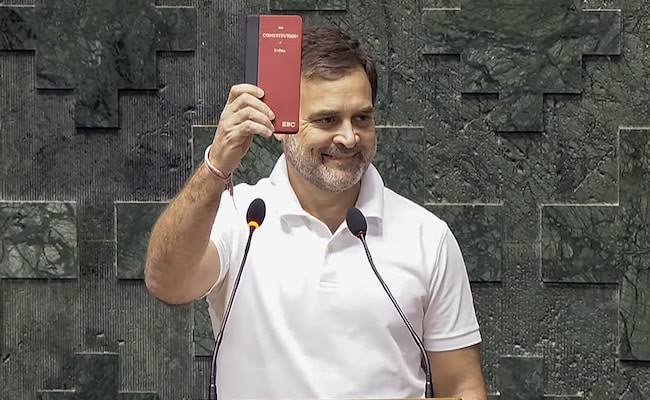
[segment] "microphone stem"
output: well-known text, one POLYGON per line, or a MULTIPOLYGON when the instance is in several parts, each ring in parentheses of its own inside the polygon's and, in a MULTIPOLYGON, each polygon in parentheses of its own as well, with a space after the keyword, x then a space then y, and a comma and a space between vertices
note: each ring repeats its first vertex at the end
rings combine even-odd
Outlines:
POLYGON ((250 227, 248 237, 240 267, 235 280, 234 284, 221 324, 220 329, 217 335, 213 351, 210 377, 209 400, 217 400, 218 398, 216 381, 217 367, 217 355, 222 341, 225 328, 228 318, 241 277, 248 254, 251 243, 253 233, 256 228, 250 227))
POLYGON ((426 381, 425 386, 425 398, 434 398, 430 362, 423 344, 421 340, 395 300, 390 290, 380 275, 375 266, 366 242, 364 234, 360 234, 359 237, 363 245, 368 259, 374 273, 380 282, 391 301, 405 324, 418 347, 422 355, 422 361, 421 366, 424 368, 426 381))

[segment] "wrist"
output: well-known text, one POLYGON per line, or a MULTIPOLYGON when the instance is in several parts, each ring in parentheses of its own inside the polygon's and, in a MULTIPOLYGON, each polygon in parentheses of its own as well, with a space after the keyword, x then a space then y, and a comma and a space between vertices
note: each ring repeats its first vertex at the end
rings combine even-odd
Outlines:
POLYGON ((232 197, 233 194, 233 189, 232 172, 226 173, 213 164, 210 159, 210 151, 213 145, 209 145, 206 149, 204 155, 204 163, 210 173, 212 177, 216 179, 225 185, 229 192, 232 197))

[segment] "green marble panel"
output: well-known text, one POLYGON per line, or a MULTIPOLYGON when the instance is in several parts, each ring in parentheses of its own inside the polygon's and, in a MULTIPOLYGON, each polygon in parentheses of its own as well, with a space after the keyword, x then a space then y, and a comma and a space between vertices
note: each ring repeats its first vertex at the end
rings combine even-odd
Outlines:
POLYGON ((119 390, 119 355, 115 353, 79 353, 75 355, 75 365, 76 389, 77 393, 87 398, 92 394, 98 398, 103 398, 107 399, 115 397, 119 390))
POLYGON ((593 122, 584 121, 567 128, 557 127, 557 133, 543 133, 539 135, 505 134, 500 135, 502 153, 499 164, 502 181, 502 189, 507 218, 504 225, 505 241, 529 240, 538 241, 540 237, 540 204, 615 204, 618 198, 617 148, 610 132, 601 126, 594 127, 593 122))
POLYGON ((436 77, 437 94, 438 98, 435 102, 436 121, 427 128, 427 154, 426 175, 427 201, 433 203, 500 203, 504 196, 501 169, 502 149, 503 143, 502 138, 494 135, 492 127, 486 117, 493 108, 494 100, 476 97, 462 99, 458 98, 459 83, 456 68, 449 63, 441 63, 431 70, 436 77))
POLYGON ((0 50, 36 50, 35 62, 37 89, 73 89, 76 101, 74 117, 76 126, 82 128, 115 128, 119 126, 118 109, 118 89, 157 90, 156 51, 190 51, 196 49, 196 10, 188 7, 156 7, 154 1, 138 0, 125 2, 116 0, 62 0, 54 2, 40 2, 34 7, 0 7, 0 50))
POLYGON ((542 277, 545 282, 602 283, 619 283, 621 272, 617 265, 618 254, 617 243, 617 227, 616 222, 618 211, 617 207, 589 206, 570 206, 548 206, 542 207, 542 231, 541 235, 542 247, 542 277))
POLYGON ((77 235, 77 212, 75 203, 57 202, 0 202, 0 279, 16 278, 23 279, 72 279, 77 278, 79 269, 77 235))
MULTIPOLYGON (((243 183, 255 184, 259 180, 269 176, 278 158, 282 153, 282 147, 280 142, 276 140, 255 136, 248 152, 244 157, 234 174, 234 184, 243 183)), ((193 136, 193 164, 195 168, 202 163, 205 149, 212 141, 216 130, 216 126, 193 126, 192 130, 193 136)))
POLYGON ((117 268, 117 275, 118 279, 144 279, 144 268, 149 237, 151 231, 158 217, 162 212, 168 203, 165 202, 115 202, 116 228, 117 268))
POLYGON ((347 0, 270 0, 269 7, 271 11, 345 11, 347 8, 347 0))
POLYGON ((194 355, 196 357, 211 357, 213 352, 214 340, 213 330, 209 313, 209 306, 205 298, 192 302, 193 316, 193 333, 194 355))
POLYGON ((422 127, 377 127, 376 131, 377 139, 377 153, 373 163, 380 173, 386 186, 401 195, 419 204, 423 204, 425 196, 425 174, 426 140, 422 127))
POLYGON ((501 400, 538 400, 543 396, 544 390, 544 361, 542 357, 526 357, 504 356, 500 360, 500 367, 498 371, 498 386, 501 400))
POLYGON ((604 11, 582 10, 579 2, 572 0, 550 0, 539 2, 524 0, 475 0, 463 2, 461 8, 425 8, 422 17, 424 31, 422 47, 424 54, 433 55, 460 54, 461 65, 462 93, 499 93, 499 101, 492 116, 499 132, 543 132, 543 94, 548 93, 580 94, 582 90, 581 61, 583 55, 620 55, 621 12, 613 10, 604 11))
POLYGON ((6 7, 7 6, 0 6, 0 26, 2 34, 0 37, 0 50, 29 49, 35 47, 35 35, 32 29, 36 16, 35 7, 6 7))
POLYGON ((119 392, 120 381, 119 383, 120 374, 119 355, 115 353, 76 353, 75 358, 74 372, 75 390, 42 390, 38 391, 40 400, 156 400, 160 397, 156 393, 148 392, 119 392))
POLYGON ((470 281, 475 282, 501 282, 503 259, 502 255, 503 247, 503 210, 501 205, 480 205, 428 204, 427 208, 447 223, 458 242, 464 258, 470 281))
POLYGON ((624 276, 620 292, 619 319, 620 336, 619 347, 619 356, 620 360, 637 361, 650 361, 650 261, 642 269, 631 268, 624 276))
POLYGON ((621 130, 620 137, 621 221, 620 251, 622 267, 626 270, 620 291, 619 325, 620 329, 619 354, 622 360, 650 361, 650 228, 650 167, 650 129, 621 130))

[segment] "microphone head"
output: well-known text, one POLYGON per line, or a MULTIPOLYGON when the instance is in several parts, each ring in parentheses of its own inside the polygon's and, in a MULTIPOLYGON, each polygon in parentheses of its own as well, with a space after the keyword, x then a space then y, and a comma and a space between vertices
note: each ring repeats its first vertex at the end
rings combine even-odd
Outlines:
POLYGON ((346 217, 346 222, 348 227, 352 234, 360 238, 360 237, 365 236, 367 229, 367 223, 365 218, 359 209, 353 207, 348 210, 346 217))
POLYGON ((249 228, 256 229, 260 227, 264 220, 266 211, 265 203, 261 198, 257 198, 251 202, 247 211, 247 221, 249 228))

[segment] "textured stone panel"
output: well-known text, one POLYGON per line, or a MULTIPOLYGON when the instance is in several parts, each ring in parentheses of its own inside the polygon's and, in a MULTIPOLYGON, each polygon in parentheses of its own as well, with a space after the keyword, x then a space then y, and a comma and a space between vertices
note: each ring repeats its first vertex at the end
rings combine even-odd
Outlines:
POLYGON ((211 144, 213 140, 217 126, 192 126, 192 163, 194 170, 203 163, 204 153, 207 146, 211 144))
POLYGON ((0 399, 32 399, 36 397, 36 390, 40 388, 69 388, 65 366, 73 365, 72 358, 80 343, 80 324, 79 287, 80 279, 75 280, 0 280, 0 399))
POLYGON ((580 94, 582 90, 581 63, 582 55, 620 55, 620 39, 621 21, 620 10, 601 11, 581 10, 578 2, 571 0, 552 0, 541 2, 525 0, 477 0, 462 3, 462 8, 450 8, 424 9, 422 20, 424 27, 423 54, 460 54, 463 86, 462 93, 499 93, 499 104, 494 116, 498 132, 543 132, 543 94, 548 93, 580 94))
POLYGON ((0 202, 0 238, 1 242, 0 257, 0 278, 55 279, 73 279, 78 277, 79 264, 77 250, 77 219, 75 203, 51 202, 0 202))
POLYGON ((426 146, 424 130, 420 127, 388 127, 382 126, 376 128, 377 142, 377 153, 373 163, 381 174, 385 185, 397 193, 419 204, 423 204, 425 195, 425 158, 426 146))
POLYGON ((542 357, 525 357, 503 356, 501 360, 498 376, 500 399, 505 400, 538 400, 544 394, 544 362, 542 357))
POLYGON ((244 81, 245 61, 244 53, 246 36, 244 26, 246 15, 268 13, 268 0, 256 0, 243 2, 197 2, 197 42, 202 44, 196 48, 195 58, 197 65, 193 74, 196 78, 195 94, 198 119, 195 123, 205 125, 216 124, 227 99, 231 86, 244 81))
POLYGON ((163 202, 115 202, 116 226, 117 268, 117 275, 118 279, 144 279, 144 266, 146 258, 146 254, 150 233, 158 217, 165 208, 167 203, 163 202))
POLYGON ((155 90, 157 85, 156 51, 185 51, 194 50, 196 46, 196 10, 186 7, 155 7, 152 2, 145 0, 122 2, 115 0, 65 0, 54 2, 44 2, 32 7, 0 7, 0 50, 36 50, 35 66, 38 89, 74 89, 76 102, 75 111, 75 123, 77 127, 90 128, 118 128, 118 89, 155 90))
POLYGON ((345 11, 347 8, 347 0, 269 0, 269 7, 271 11, 345 11))
POLYGON ((119 393, 119 355, 114 353, 77 353, 75 356, 74 377, 75 381, 75 390, 43 390, 39 391, 39 396, 41 400, 129 400, 155 400, 159 398, 157 394, 153 393, 119 393))
POLYGON ((53 390, 51 391, 43 391, 39 392, 39 400, 65 400, 76 399, 76 395, 74 390, 53 390))
POLYGON ((503 235, 503 208, 499 205, 480 205, 428 204, 427 208, 447 223, 459 243, 466 265, 470 282, 500 282, 503 263, 502 251, 503 235))
MULTIPOLYGON (((243 183, 255 184, 259 180, 269 176, 278 158, 282 153, 282 148, 280 143, 276 140, 255 136, 248 152, 244 157, 234 174, 234 184, 243 183)), ((211 144, 215 133, 216 126, 195 126, 192 128, 193 138, 193 164, 195 168, 203 162, 203 158, 206 147, 211 144)))
MULTIPOLYGON (((35 190, 31 187, 34 165, 33 157, 25 156, 30 153, 30 143, 36 135, 36 125, 35 116, 37 107, 33 100, 35 92, 33 84, 33 56, 28 53, 10 53, 0 52, 0 137, 2 141, 0 148, 0 198, 7 200, 40 199, 34 196, 35 190)), ((60 197, 68 200, 71 197, 60 197)))
MULTIPOLYGON (((541 334, 536 346, 540 354, 544 355, 545 373, 545 393, 563 394, 573 394, 582 391, 591 393, 589 398, 618 398, 618 396, 597 396, 592 391, 595 387, 594 382, 601 379, 611 385, 610 378, 602 378, 620 375, 616 355, 618 336, 617 328, 618 312, 618 288, 614 285, 588 284, 550 284, 540 285, 537 280, 538 285, 543 287, 542 299, 532 300, 527 293, 520 295, 525 299, 537 310, 535 323, 542 327, 541 334)), ((531 278, 538 279, 540 274, 534 274, 531 278)))
POLYGON ((626 271, 622 281, 620 301, 620 358, 626 360, 650 361, 650 228, 650 157, 650 129, 622 130, 620 134, 621 212, 621 227, 622 231, 620 241, 621 262, 626 271))
MULTIPOLYGON (((193 360, 191 343, 191 308, 186 305, 178 306, 165 304, 154 298, 148 291, 142 281, 115 279, 114 265, 102 260, 102 279, 83 281, 82 298, 83 331, 78 329, 85 336, 76 343, 84 343, 82 348, 97 352, 109 351, 120 354, 120 388, 131 391, 151 391, 160 393, 161 397, 175 399, 190 398, 193 390, 192 373, 193 360)), ((62 387, 56 380, 52 385, 39 387, 62 387)))
POLYGON ((604 283, 619 283, 621 273, 617 264, 618 251, 616 218, 619 210, 615 207, 589 206, 544 206, 541 211, 542 217, 542 277, 545 282, 604 283))
POLYGON ((195 357, 211 357, 213 352, 214 340, 213 330, 209 313, 209 305, 205 299, 201 299, 193 302, 193 332, 194 354, 195 357))

